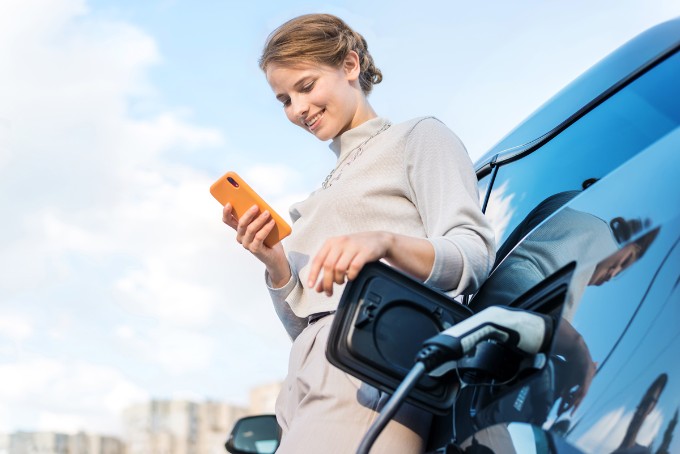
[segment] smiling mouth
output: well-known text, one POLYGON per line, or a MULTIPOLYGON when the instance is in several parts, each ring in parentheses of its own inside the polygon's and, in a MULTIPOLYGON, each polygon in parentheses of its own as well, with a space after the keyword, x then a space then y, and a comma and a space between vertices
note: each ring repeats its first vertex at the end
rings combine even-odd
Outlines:
POLYGON ((322 118, 326 110, 322 110, 321 112, 317 114, 313 117, 309 119, 304 121, 304 123, 308 128, 312 129, 317 122, 322 118))

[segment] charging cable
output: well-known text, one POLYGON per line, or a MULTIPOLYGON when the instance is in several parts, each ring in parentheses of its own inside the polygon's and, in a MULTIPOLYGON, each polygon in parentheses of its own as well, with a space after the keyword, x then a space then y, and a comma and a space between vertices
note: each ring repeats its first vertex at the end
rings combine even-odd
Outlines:
POLYGON ((522 310, 498 306, 492 306, 460 322, 448 329, 425 341, 416 358, 415 364, 397 388, 365 435, 357 450, 357 454, 367 454, 381 432, 400 407, 404 400, 423 374, 431 372, 436 375, 440 370, 455 367, 455 362, 473 351, 478 344, 489 340, 513 347, 528 355, 534 355, 547 349, 552 338, 553 326, 552 319, 548 316, 522 310))

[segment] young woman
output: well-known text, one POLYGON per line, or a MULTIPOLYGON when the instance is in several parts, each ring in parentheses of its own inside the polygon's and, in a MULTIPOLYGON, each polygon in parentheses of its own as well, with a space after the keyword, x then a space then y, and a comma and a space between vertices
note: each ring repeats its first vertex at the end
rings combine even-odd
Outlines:
MULTIPOLYGON (((293 341, 288 374, 275 407, 284 434, 278 453, 354 453, 387 396, 329 365, 324 354, 331 321, 345 282, 355 278, 365 263, 381 259, 431 286, 458 294, 475 290, 488 273, 494 258, 494 237, 480 210, 475 176, 469 158, 461 142, 445 125, 433 118, 418 118, 397 125, 377 115, 366 97, 383 76, 375 66, 364 38, 335 16, 316 14, 297 17, 282 25, 269 36, 259 64, 289 120, 323 141, 332 140, 330 146, 338 161, 319 189, 290 209, 294 233, 282 244, 268 249, 262 242, 275 224, 269 214, 254 207, 237 221, 228 203, 223 209, 223 221, 236 231, 236 240, 266 265, 266 281, 277 312, 293 341)), ((426 413, 405 405, 379 438, 372 452, 422 452, 430 418, 426 413)))

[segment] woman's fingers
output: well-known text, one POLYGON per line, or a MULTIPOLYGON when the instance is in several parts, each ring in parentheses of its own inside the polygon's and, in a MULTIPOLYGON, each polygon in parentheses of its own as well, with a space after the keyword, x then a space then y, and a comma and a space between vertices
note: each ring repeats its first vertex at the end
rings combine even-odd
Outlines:
POLYGON ((333 288, 333 284, 335 279, 336 273, 336 265, 340 257, 342 251, 334 248, 332 248, 327 255, 324 261, 323 266, 323 273, 322 278, 320 284, 322 289, 328 296, 332 295, 333 288))
POLYGON ((354 262, 359 262, 359 253, 355 250, 351 249, 344 252, 337 261, 334 270, 334 282, 338 284, 342 284, 346 282, 347 279, 351 279, 349 272, 351 266, 357 267, 354 262))
MULTIPOLYGON (((360 258, 361 248, 356 244, 346 238, 341 237, 328 240, 313 260, 310 267, 310 272, 308 276, 308 286, 315 289, 319 292, 325 292, 328 296, 332 295, 333 289, 333 284, 344 284, 349 277, 348 270, 360 269, 363 264, 360 258)), ((356 272, 353 272, 352 278, 356 276, 356 272)))
POLYGON ((366 259, 359 260, 358 255, 351 263, 346 272, 347 276, 347 280, 351 281, 355 279, 367 261, 366 259))
MULTIPOLYGON (((254 252, 261 247, 264 240, 274 226, 269 225, 273 219, 268 211, 265 211, 256 217, 246 226, 244 231, 241 236, 241 244, 248 249, 254 252), (262 229, 266 229, 265 233, 262 229)), ((239 226, 239 234, 240 232, 241 226, 239 226)))
POLYGON ((237 219, 231 204, 227 203, 223 208, 223 222, 236 230, 236 240, 259 260, 264 263, 271 277, 276 284, 277 288, 282 286, 290 280, 291 271, 281 243, 278 243, 271 248, 265 245, 264 241, 275 228, 275 221, 268 211, 261 213, 255 204, 237 219))
POLYGON ((310 265, 310 270, 308 275, 308 279, 307 286, 312 289, 317 283, 318 278, 321 271, 321 267, 325 260, 329 249, 327 241, 316 255, 312 261, 310 265))
POLYGON ((328 240, 317 254, 312 261, 308 278, 308 287, 315 288, 317 292, 325 292, 328 296, 332 295, 332 288, 335 275, 335 265, 343 251, 338 248, 335 240, 328 240))
POLYGON ((238 222, 239 229, 245 230, 247 227, 257 215, 259 212, 259 208, 255 205, 254 205, 242 214, 238 222))
POLYGON ((260 247, 264 244, 264 241, 268 236, 274 228, 276 224, 274 218, 270 218, 255 235, 252 243, 260 247))
POLYGON ((246 235, 248 227, 259 212, 259 208, 255 205, 250 208, 242 215, 238 221, 236 229, 237 235, 237 241, 243 245, 243 237, 246 235))
POLYGON ((310 264, 310 270, 307 284, 309 288, 315 288, 317 292, 325 291, 328 295, 332 295, 333 283, 342 284, 349 280, 353 280, 367 262, 385 257, 387 250, 383 235, 379 232, 366 232, 332 238, 326 241, 310 264))
POLYGON ((233 213, 233 209, 230 203, 227 203, 223 208, 223 219, 222 217, 223 222, 232 228, 236 229, 238 224, 238 220, 236 218, 233 213))
POLYGON ((315 257, 312 262, 308 279, 308 286, 313 287, 316 283, 316 291, 320 292, 324 291, 328 296, 332 295, 333 274, 333 268, 339 257, 340 252, 334 244, 332 240, 328 240, 315 257))

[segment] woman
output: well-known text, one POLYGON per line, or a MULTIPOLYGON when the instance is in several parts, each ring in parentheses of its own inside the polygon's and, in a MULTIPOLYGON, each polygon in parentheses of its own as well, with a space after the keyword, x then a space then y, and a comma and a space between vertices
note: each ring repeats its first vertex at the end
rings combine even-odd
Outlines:
MULTIPOLYGON (((284 243, 268 249, 262 242, 275 225, 270 215, 254 207, 237 221, 228 203, 223 209, 223 221, 236 230, 236 240, 266 265, 266 281, 277 312, 293 341, 288 374, 275 408, 283 433, 279 453, 354 452, 385 399, 379 392, 329 365, 324 355, 329 329, 345 281, 354 279, 365 263, 381 259, 428 284, 458 294, 474 290, 486 276, 494 259, 493 234, 479 208, 476 180, 468 155, 458 138, 435 118, 420 118, 396 125, 377 115, 366 96, 383 77, 374 64, 365 40, 336 16, 317 14, 298 17, 282 25, 269 36, 259 64, 289 120, 324 141, 332 140, 330 147, 339 159, 320 188, 303 201, 290 207, 294 233, 284 243)), ((372 452, 423 452, 430 415, 406 405, 383 432, 372 452)))

